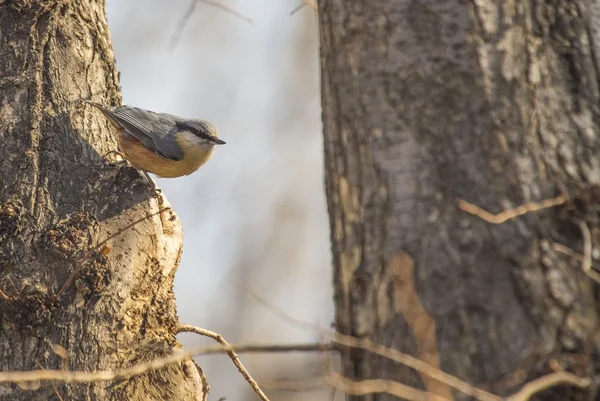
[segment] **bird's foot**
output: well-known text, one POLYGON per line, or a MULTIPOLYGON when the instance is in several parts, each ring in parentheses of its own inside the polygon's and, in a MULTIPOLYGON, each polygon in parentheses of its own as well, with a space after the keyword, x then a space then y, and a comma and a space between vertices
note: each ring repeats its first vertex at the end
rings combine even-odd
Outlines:
POLYGON ((104 155, 104 159, 108 159, 110 155, 111 156, 117 156, 121 159, 119 160, 115 157, 111 158, 113 159, 109 159, 109 163, 112 165, 120 165, 127 164, 128 162, 124 154, 118 150, 113 150, 108 152, 104 155))
POLYGON ((144 184, 148 189, 152 191, 153 195, 159 200, 159 203, 162 203, 162 191, 157 185, 153 179, 152 179, 146 171, 140 171, 143 173, 143 177, 136 181, 140 183, 140 184, 144 184))

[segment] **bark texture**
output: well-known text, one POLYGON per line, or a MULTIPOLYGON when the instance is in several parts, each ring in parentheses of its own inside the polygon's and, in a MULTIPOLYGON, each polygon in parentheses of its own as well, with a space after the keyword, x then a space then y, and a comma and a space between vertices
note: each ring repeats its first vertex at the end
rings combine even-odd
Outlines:
MULTIPOLYGON (((81 106, 76 100, 86 98, 113 104, 120 103, 118 79, 102 0, 64 0, 60 1, 0 1, 0 196, 0 322, 0 371, 16 371, 42 368, 82 370, 112 369, 129 366, 168 354, 179 345, 174 337, 177 319, 172 288, 173 277, 180 257, 182 241, 181 225, 173 211, 156 212, 169 205, 159 203, 144 185, 135 184, 140 174, 132 168, 108 164, 103 155, 117 146, 108 123, 95 109, 81 106), (58 295, 71 273, 79 268, 79 274, 62 295, 58 295), (117 234, 102 247, 95 246, 113 234, 117 234), (133 223, 151 214, 155 215, 129 227, 133 223)), ((35 390, 25 390, 15 385, 0 386, 0 400, 196 400, 202 397, 202 387, 196 366, 189 361, 124 381, 50 386, 46 384, 35 390)))
MULTIPOLYGON (((548 360, 555 359, 571 372, 586 376, 592 374, 599 344, 597 286, 581 270, 580 262, 555 250, 557 242, 583 253, 583 242, 579 221, 587 222, 594 244, 600 243, 597 186, 600 182, 600 146, 598 1, 493 0, 382 0, 362 1, 320 0, 320 16, 326 181, 334 263, 336 323, 340 332, 369 339, 411 353, 478 386, 502 394, 512 393, 522 384, 513 373, 523 369, 527 381, 550 371, 548 360), (493 226, 456 208, 458 198, 495 212, 558 195, 562 187, 577 195, 569 207, 553 208, 493 226)), ((388 378, 415 385, 447 397, 462 398, 447 387, 364 351, 348 350, 342 353, 344 374, 355 379, 388 378)), ((590 396, 562 386, 545 392, 542 400, 572 400, 590 396)), ((349 399, 390 400, 392 396, 380 394, 349 399)))

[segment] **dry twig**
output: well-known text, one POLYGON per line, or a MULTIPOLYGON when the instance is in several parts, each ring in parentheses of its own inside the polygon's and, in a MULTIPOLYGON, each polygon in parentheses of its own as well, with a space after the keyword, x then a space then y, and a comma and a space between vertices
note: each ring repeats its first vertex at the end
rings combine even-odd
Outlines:
POLYGON ((476 398, 482 401, 499 401, 501 398, 493 394, 477 388, 466 382, 454 376, 444 372, 410 355, 401 352, 395 349, 384 346, 363 338, 357 338, 344 335, 338 332, 333 332, 316 325, 300 321, 290 316, 280 309, 264 301, 261 297, 249 290, 247 290, 251 296, 284 320, 290 322, 296 326, 316 331, 324 335, 332 337, 332 341, 338 344, 354 348, 362 349, 376 354, 399 363, 415 370, 420 373, 446 384, 459 391, 465 394, 476 398))
POLYGON ((412 356, 391 348, 378 344, 366 339, 360 339, 335 332, 332 340, 339 344, 349 347, 363 349, 399 363, 411 368, 438 381, 450 386, 459 391, 465 394, 476 398, 481 401, 498 401, 502 398, 484 390, 477 388, 453 375, 449 374, 422 361, 412 356))
MULTIPOLYGON (((0 383, 15 383, 25 389, 36 389, 39 382, 76 383, 86 383, 124 379, 143 374, 149 371, 159 369, 171 364, 177 363, 194 356, 227 352, 229 354, 242 350, 244 347, 233 347, 225 342, 218 334, 201 329, 187 330, 191 328, 184 324, 179 331, 189 331, 208 336, 216 340, 221 339, 223 343, 218 346, 208 346, 195 348, 188 351, 176 351, 168 356, 122 369, 98 371, 72 371, 39 369, 30 371, 12 372, 0 372, 0 383)), ((334 385, 350 394, 361 395, 376 392, 383 392, 395 395, 410 400, 445 400, 445 398, 427 393, 400 383, 387 380, 370 380, 359 382, 354 382, 335 373, 330 372, 326 379, 328 383, 334 385), (427 398, 419 398, 426 394, 427 398)), ((590 380, 576 376, 567 372, 555 372, 526 383, 517 393, 505 398, 476 389, 471 394, 480 401, 527 401, 535 394, 561 384, 567 384, 582 388, 590 387, 590 380)), ((375 344, 362 348, 369 351, 387 347, 375 344)), ((442 376, 435 378, 443 382, 446 376, 452 376, 442 372, 442 376)), ((351 343, 345 339, 337 342, 345 345, 351 343)), ((455 387, 451 381, 446 383, 463 392, 459 386, 455 387)), ((348 337, 335 334, 338 339, 348 337)), ((353 337, 353 341, 362 342, 362 340, 353 337)), ((389 359, 396 360, 393 354, 389 359)), ((249 346, 251 350, 258 346, 249 346)), ((266 349, 275 349, 269 345, 266 349)), ((457 382, 461 382, 459 378, 454 378, 457 382)), ((269 399, 261 397, 265 401, 269 399)))
POLYGON ((335 372, 329 372, 326 378, 327 384, 350 395, 355 395, 359 396, 376 393, 386 393, 397 397, 403 399, 411 401, 449 401, 448 399, 440 396, 431 394, 425 391, 419 390, 414 388, 392 380, 379 379, 375 379, 356 381, 350 379, 342 376, 335 372))
POLYGON ((210 0, 192 0, 188 9, 182 18, 178 25, 178 29, 174 33, 171 39, 171 49, 176 47, 187 24, 194 12, 198 2, 201 2, 211 6, 216 7, 245 21, 252 25, 253 25, 253 20, 249 17, 234 10, 220 3, 210 0))
POLYGON ((228 348, 227 352, 230 358, 239 371, 260 398, 264 401, 269 401, 269 399, 241 362, 237 354, 228 342, 224 339, 222 335, 218 333, 191 325, 179 325, 177 329, 177 333, 186 332, 190 332, 202 335, 213 339, 223 346, 224 348, 228 348))
POLYGON ((583 255, 568 247, 563 244, 556 242, 552 244, 552 249, 553 251, 562 253, 580 262, 584 262, 584 255, 583 255))
POLYGON ((270 345, 265 346, 251 345, 235 347, 230 345, 204 346, 191 349, 187 351, 178 349, 169 356, 138 364, 131 367, 111 370, 93 371, 74 371, 41 369, 28 371, 0 372, 0 383, 13 383, 22 384, 42 382, 73 383, 88 383, 124 379, 143 374, 149 371, 159 369, 171 364, 177 363, 191 357, 206 355, 228 353, 234 351, 239 353, 246 352, 262 352, 263 348, 267 352, 316 351, 323 347, 327 348, 327 344, 293 344, 288 346, 270 345))
POLYGON ((561 195, 554 198, 546 199, 542 201, 524 204, 516 208, 507 210, 497 214, 493 214, 475 205, 463 200, 459 199, 457 203, 458 208, 466 212, 476 216, 485 221, 492 224, 501 224, 507 221, 525 214, 538 211, 564 204, 569 200, 567 195, 561 195))
MULTIPOLYGON (((447 398, 416 389, 393 380, 376 379, 372 380, 354 381, 348 378, 342 376, 334 372, 330 372, 327 377, 326 380, 329 385, 352 395, 363 395, 375 393, 386 393, 410 401, 444 401, 448 400, 447 398)), ((561 384, 568 384, 580 388, 586 388, 590 386, 590 379, 584 379, 567 372, 556 372, 541 377, 526 384, 517 392, 507 397, 493 396, 500 401, 528 401, 533 396, 543 391, 561 384)))
POLYGON ((265 388, 283 391, 298 392, 303 392, 317 390, 325 388, 328 388, 327 384, 320 378, 314 378, 310 380, 280 380, 282 379, 275 380, 261 379, 260 382, 263 388, 265 388))
MULTIPOLYGON (((480 401, 527 401, 536 393, 561 384, 569 384, 583 389, 590 385, 589 379, 581 378, 567 372, 555 372, 544 376, 527 383, 517 393, 505 398, 475 387, 457 377, 444 372, 412 356, 370 341, 363 338, 357 338, 330 331, 309 323, 300 321, 292 317, 279 308, 269 304, 255 293, 248 291, 255 299, 283 319, 299 327, 305 327, 333 337, 334 342, 345 346, 362 349, 376 354, 404 365, 450 386, 455 389, 480 401)), ((367 383, 371 387, 380 390, 391 383, 385 383, 379 382, 367 383)), ((429 394, 429 400, 435 399, 433 394, 429 394)), ((394 387, 394 391, 404 389, 399 387, 394 387)), ((358 390, 350 385, 349 390, 358 390)), ((419 395, 415 393, 411 395, 419 395)))
POLYGON ((315 11, 318 11, 318 8, 316 0, 302 0, 302 3, 291 11, 289 15, 293 15, 294 14, 305 6, 308 6, 315 11))
POLYGON ((527 383, 516 393, 506 398, 506 401, 527 401, 534 395, 540 392, 559 385, 562 384, 568 384, 583 389, 589 387, 591 383, 589 379, 584 379, 567 372, 555 372, 531 381, 527 383))
POLYGON ((555 252, 559 252, 568 256, 582 263, 582 269, 585 274, 597 283, 600 284, 600 274, 593 268, 592 251, 592 242, 590 230, 584 221, 579 221, 578 224, 582 234, 584 253, 583 255, 560 243, 553 243, 552 248, 555 252))
POLYGON ((213 346, 211 347, 200 347, 187 351, 177 351, 166 357, 138 364, 131 367, 112 370, 92 371, 37 370, 8 372, 0 372, 0 383, 13 383, 22 384, 42 382, 79 383, 87 383, 107 381, 111 381, 119 379, 124 379, 143 374, 149 371, 159 369, 171 364, 177 363, 191 357, 211 353, 226 352, 222 346, 213 346))
POLYGON ((582 264, 582 269, 586 275, 596 282, 596 283, 600 284, 600 275, 596 271, 592 269, 592 240, 590 231, 585 221, 582 220, 578 222, 582 234, 583 242, 583 251, 584 249, 582 264))

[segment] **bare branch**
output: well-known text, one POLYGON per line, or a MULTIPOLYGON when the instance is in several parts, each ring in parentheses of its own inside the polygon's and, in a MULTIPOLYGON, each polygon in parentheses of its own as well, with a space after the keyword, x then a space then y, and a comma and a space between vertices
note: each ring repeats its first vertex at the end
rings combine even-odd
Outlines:
MULTIPOLYGON (((352 395, 363 395, 375 393, 387 393, 406 400, 413 401, 444 401, 449 399, 444 397, 419 390, 395 381, 379 379, 358 381, 354 381, 335 372, 329 372, 326 378, 326 382, 331 386, 352 395)), ((538 393, 561 384, 568 384, 580 388, 585 388, 589 387, 591 383, 589 379, 584 379, 567 372, 555 372, 536 379, 526 384, 517 392, 505 398, 496 396, 496 399, 504 401, 527 401, 533 396, 538 393)))
POLYGON ((386 347, 363 338, 359 339, 336 332, 334 335, 334 341, 339 344, 354 348, 360 348, 384 357, 414 369, 420 373, 446 384, 467 395, 475 397, 479 400, 484 401, 497 401, 502 400, 502 398, 481 389, 477 388, 455 376, 451 375, 420 360, 412 356, 391 348, 386 347))
POLYGON ((177 333, 186 332, 191 332, 214 339, 225 348, 229 348, 227 352, 230 358, 239 371, 260 398, 264 401, 269 401, 269 399, 241 362, 237 354, 227 341, 223 337, 221 334, 191 325, 179 325, 177 329, 177 333))
POLYGON ((564 204, 569 200, 568 195, 561 195, 556 197, 537 202, 525 204, 513 209, 506 210, 498 214, 493 214, 475 205, 460 199, 458 200, 457 205, 459 209, 476 216, 485 221, 492 224, 501 224, 507 221, 525 214, 538 211, 564 204))
POLYGON ((555 251, 566 255, 582 263, 582 270, 589 277, 596 282, 600 284, 600 274, 593 268, 592 251, 592 243, 591 234, 586 223, 579 220, 578 224, 582 233, 582 237, 584 244, 584 253, 583 255, 560 243, 553 243, 552 248, 555 251))
MULTIPOLYGON (((20 372, 0 372, 0 383, 15 383, 24 389, 37 389, 41 382, 66 383, 86 383, 124 379, 143 374, 149 371, 159 369, 195 356, 227 352, 231 356, 245 347, 232 347, 217 333, 187 325, 182 325, 178 332, 192 332, 210 337, 219 342, 220 346, 204 346, 185 351, 178 350, 166 357, 143 363, 128 368, 90 372, 40 369, 20 372)), ((473 396, 481 401, 527 401, 534 395, 549 388, 565 383, 580 388, 588 388, 591 383, 589 379, 581 378, 570 373, 562 371, 552 373, 527 383, 517 393, 505 398, 477 389, 443 372, 431 372, 436 369, 428 367, 426 371, 438 380, 444 382, 462 392, 473 396), (470 388, 465 391, 463 384, 470 388)), ((412 401, 431 400, 447 400, 447 398, 422 391, 400 383, 388 380, 368 380, 356 382, 330 371, 325 379, 328 384, 353 395, 361 395, 380 392, 387 393, 412 401)), ((359 347, 381 355, 381 352, 391 352, 390 359, 403 363, 401 358, 397 358, 398 351, 376 344, 367 342, 359 347)), ((297 350, 316 349, 318 346, 305 344, 300 346, 264 346, 263 349, 280 351, 285 347, 297 350)), ((335 333, 336 342, 346 345, 363 343, 363 340, 335 333)), ((236 365, 248 380, 253 380, 242 365, 236 355, 236 365)), ((260 346, 245 346, 246 349, 258 352, 260 346)), ((264 401, 269 400, 264 393, 261 397, 264 401)), ((416 371, 423 367, 416 366, 416 371)), ((411 362, 403 364, 410 366, 411 362)))
POLYGON ((302 3, 295 8, 290 12, 290 16, 294 14, 305 6, 308 6, 314 10, 312 11, 318 11, 318 8, 316 0, 303 0, 302 3))
POLYGON ((249 17, 234 10, 220 3, 210 0, 192 0, 188 9, 182 18, 178 25, 178 29, 174 33, 171 39, 171 48, 175 48, 178 44, 182 34, 186 26, 194 12, 198 1, 214 7, 218 8, 243 20, 253 25, 253 20, 249 17))
POLYGON ((553 251, 562 253, 580 262, 584 262, 584 255, 583 255, 568 247, 563 244, 556 242, 552 244, 552 249, 553 251))
POLYGON ((277 315, 296 326, 316 331, 326 336, 330 336, 335 343, 349 347, 363 349, 399 363, 411 368, 440 382, 444 383, 465 394, 474 397, 482 401, 499 401, 503 399, 493 394, 477 388, 466 382, 458 378, 432 366, 410 355, 401 352, 395 349, 378 344, 364 338, 357 338, 344 335, 338 332, 333 332, 316 325, 300 321, 288 315, 281 309, 269 304, 256 294, 249 290, 247 290, 250 295, 277 315))
MULTIPOLYGON (((16 383, 20 385, 35 384, 39 382, 76 383, 88 383, 124 379, 143 374, 149 371, 159 369, 172 364, 180 362, 188 358, 197 356, 235 352, 239 353, 248 352, 302 352, 309 351, 334 350, 333 344, 312 344, 268 345, 248 345, 234 346, 222 344, 215 346, 206 346, 194 348, 188 351, 178 350, 166 357, 143 363, 127 368, 98 371, 75 371, 42 369, 28 371, 0 372, 0 383, 16 383)), ((179 332, 192 330, 182 330, 188 325, 183 325, 179 332)), ((209 335, 208 337, 215 338, 209 335)))
POLYGON ((527 383, 516 393, 506 398, 506 401, 527 401, 534 395, 549 388, 564 384, 568 384, 583 389, 589 387, 591 383, 589 379, 584 379, 567 372, 556 372, 541 377, 527 383))
POLYGON ((252 25, 253 25, 253 19, 228 7, 224 5, 211 0, 196 0, 201 2, 221 9, 228 13, 229 13, 247 22, 252 25))
POLYGON ((583 242, 583 249, 584 251, 582 263, 582 269, 586 275, 596 282, 600 284, 600 275, 596 271, 592 269, 592 240, 590 231, 584 220, 578 222, 582 234, 583 242))
POLYGON ((263 388, 274 389, 274 390, 296 392, 303 392, 317 390, 329 387, 321 378, 314 378, 310 380, 273 380, 263 379, 259 380, 263 388))
MULTIPOLYGON (((333 341, 341 345, 356 348, 360 348, 379 355, 414 369, 419 372, 448 385, 465 394, 474 397, 480 401, 527 401, 536 393, 561 384, 568 384, 581 388, 588 388, 591 383, 589 379, 579 377, 565 371, 555 372, 526 383, 519 391, 508 397, 502 397, 477 388, 418 359, 391 348, 375 343, 363 338, 357 338, 330 331, 309 323, 297 320, 278 308, 269 304, 256 294, 248 290, 251 296, 287 321, 299 327, 308 328, 333 337, 333 341)), ((354 382, 350 379, 335 374, 325 379, 331 385, 333 380, 341 381, 341 385, 347 388, 337 387, 351 394, 360 395, 367 394, 358 392, 367 388, 378 390, 370 392, 386 392, 400 397, 401 392, 407 390, 406 394, 418 397, 420 393, 410 393, 411 388, 400 383, 394 384, 387 380, 379 381, 372 381, 354 382), (368 386, 362 388, 352 387, 357 383, 368 386)), ((446 399, 430 393, 425 393, 429 396, 425 400, 442 400, 446 399)))
POLYGON ((342 376, 335 372, 330 372, 326 378, 326 382, 332 387, 351 395, 357 395, 359 396, 376 393, 387 393, 406 400, 413 401, 450 401, 446 398, 441 396, 431 394, 414 388, 392 380, 376 379, 357 381, 352 380, 342 376))
POLYGON ((199 355, 207 353, 215 352, 223 349, 215 347, 203 347, 187 351, 177 351, 167 357, 140 364, 127 368, 111 370, 95 371, 38 370, 9 372, 0 372, 0 383, 13 383, 22 384, 42 382, 81 383, 86 383, 106 381, 111 381, 119 379, 124 379, 143 374, 149 371, 159 369, 168 365, 182 361, 195 355, 199 355))

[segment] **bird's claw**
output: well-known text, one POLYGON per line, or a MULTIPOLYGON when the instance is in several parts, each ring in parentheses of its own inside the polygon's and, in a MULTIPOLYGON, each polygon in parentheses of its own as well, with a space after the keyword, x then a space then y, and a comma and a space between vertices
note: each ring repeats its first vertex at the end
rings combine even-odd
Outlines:
POLYGON ((142 171, 142 172, 144 176, 146 185, 151 188, 153 193, 155 197, 159 197, 159 199, 162 199, 162 191, 157 185, 155 182, 149 175, 146 171, 142 171))
POLYGON ((116 155, 120 157, 122 160, 126 160, 126 158, 124 154, 118 150, 114 150, 107 152, 104 156, 104 158, 108 158, 108 156, 112 155, 116 155))
POLYGON ((121 152, 117 150, 114 150, 107 152, 104 156, 105 159, 108 159, 108 163, 113 166, 128 165, 129 163, 124 154, 121 152), (119 156, 121 160, 115 159, 117 158, 109 159, 110 158, 108 157, 112 155, 119 156))

